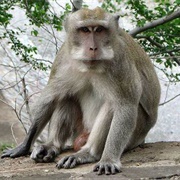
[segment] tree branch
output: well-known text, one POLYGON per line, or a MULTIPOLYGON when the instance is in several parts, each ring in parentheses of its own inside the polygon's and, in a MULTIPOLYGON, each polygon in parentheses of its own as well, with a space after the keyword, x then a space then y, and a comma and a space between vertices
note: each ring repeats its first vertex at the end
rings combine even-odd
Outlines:
MULTIPOLYGON (((180 48, 176 48, 178 49, 168 50, 166 50, 162 52, 151 54, 148 56, 155 56, 163 53, 167 53, 178 52, 180 51, 180 48)), ((177 62, 178 64, 180 63, 178 62, 177 62)))
POLYGON ((26 107, 27 114, 29 115, 29 118, 32 123, 32 118, 29 105, 29 100, 28 102, 29 97, 28 97, 26 85, 25 79, 23 76, 22 80, 23 90, 24 95, 24 99, 26 107))
POLYGON ((172 98, 168 100, 163 103, 159 104, 159 106, 165 105, 166 104, 178 97, 180 96, 180 94, 177 95, 172 98))
MULTIPOLYGON (((157 55, 163 53, 168 53, 171 57, 173 60, 174 61, 180 66, 180 59, 179 59, 174 56, 173 52, 176 52, 180 50, 180 48, 177 49, 169 50, 168 50, 161 52, 157 54, 153 54, 154 55, 152 56, 157 55)), ((147 39, 151 44, 156 46, 161 49, 166 48, 164 47, 159 43, 158 43, 151 38, 151 37, 140 35, 139 35, 135 37, 139 39, 142 38, 147 39)), ((152 54, 150 55, 151 57, 152 55, 152 54)))
POLYGON ((18 114, 16 107, 15 108, 11 105, 9 104, 5 101, 1 99, 0 100, 1 102, 5 104, 12 109, 15 113, 18 119, 22 125, 27 135, 27 131, 24 124, 18 114))
POLYGON ((169 15, 153 21, 151 22, 146 23, 143 27, 137 27, 129 32, 129 34, 133 37, 137 36, 136 35, 149 29, 151 29, 155 27, 166 23, 172 20, 180 17, 180 8, 178 8, 177 11, 176 11, 169 15))
POLYGON ((74 1, 71 0, 70 1, 72 4, 73 5, 72 12, 74 12, 80 9, 81 9, 83 0, 72 0, 74 1))

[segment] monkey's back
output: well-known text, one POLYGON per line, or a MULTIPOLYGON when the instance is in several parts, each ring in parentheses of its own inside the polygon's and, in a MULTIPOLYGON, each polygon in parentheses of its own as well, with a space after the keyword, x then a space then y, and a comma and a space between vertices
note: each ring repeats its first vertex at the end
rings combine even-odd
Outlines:
POLYGON ((148 114, 153 113, 148 111, 154 110, 157 111, 159 103, 160 97, 160 86, 158 78, 153 65, 152 62, 147 54, 141 46, 127 33, 124 30, 120 29, 120 33, 123 38, 124 38, 124 42, 128 48, 126 53, 127 53, 131 62, 129 63, 135 63, 136 68, 139 73, 141 79, 142 89, 142 95, 140 101, 140 102, 144 108, 145 108, 148 113, 148 114))

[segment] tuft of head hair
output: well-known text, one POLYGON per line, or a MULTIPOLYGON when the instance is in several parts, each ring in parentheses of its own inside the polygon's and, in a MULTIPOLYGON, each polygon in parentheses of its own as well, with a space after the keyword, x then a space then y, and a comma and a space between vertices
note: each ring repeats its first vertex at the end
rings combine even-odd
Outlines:
POLYGON ((101 8, 99 7, 96 8, 91 10, 92 9, 87 9, 85 8, 80 10, 84 13, 81 13, 81 18, 82 20, 91 19, 99 20, 103 20, 105 17, 106 12, 101 8))

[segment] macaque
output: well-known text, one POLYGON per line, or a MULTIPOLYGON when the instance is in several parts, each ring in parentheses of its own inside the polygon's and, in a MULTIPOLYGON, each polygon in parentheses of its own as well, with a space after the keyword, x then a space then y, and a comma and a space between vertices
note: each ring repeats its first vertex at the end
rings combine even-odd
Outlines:
POLYGON ((31 158, 38 162, 50 162, 66 148, 66 142, 70 139, 74 144, 74 148, 77 152, 61 159, 57 164, 57 168, 73 168, 78 165, 86 163, 97 162, 93 170, 100 174, 114 174, 120 172, 121 166, 120 160, 122 153, 138 146, 143 143, 148 132, 156 123, 158 106, 160 97, 160 85, 152 63, 142 48, 134 41, 132 37, 119 27, 118 22, 119 17, 108 13, 99 7, 92 10, 88 9, 81 9, 70 14, 65 21, 65 28, 67 35, 65 41, 57 55, 53 65, 48 83, 37 102, 34 109, 33 122, 23 143, 13 149, 5 151, 2 157, 16 157, 23 156, 28 154, 33 143, 48 122, 50 121, 49 134, 47 142, 34 148, 31 154, 31 158))

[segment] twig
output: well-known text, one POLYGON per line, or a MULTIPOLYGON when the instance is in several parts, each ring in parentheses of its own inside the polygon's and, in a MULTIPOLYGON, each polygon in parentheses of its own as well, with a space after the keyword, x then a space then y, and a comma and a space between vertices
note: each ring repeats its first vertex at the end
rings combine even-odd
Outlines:
MULTIPOLYGON (((161 71, 166 75, 166 73, 164 69, 160 68, 154 64, 153 64, 155 68, 156 68, 161 71)), ((171 82, 170 78, 167 76, 166 76, 168 80, 165 80, 161 78, 160 77, 158 78, 162 80, 161 81, 167 82, 171 82)))
POLYGON ((0 100, 2 102, 11 108, 15 113, 18 119, 22 125, 26 133, 27 133, 27 131, 23 123, 16 110, 16 109, 5 101, 1 99, 0 100))
POLYGON ((64 7, 57 2, 57 0, 54 1, 59 5, 57 6, 59 6, 63 9, 65 10, 65 7, 64 7))
POLYGON ((14 122, 11 126, 11 132, 14 140, 17 146, 18 143, 16 137, 15 138, 13 127, 15 123, 14 122))
POLYGON ((166 102, 166 100, 167 98, 170 85, 170 81, 169 80, 166 90, 164 102, 166 102))
POLYGON ((45 62, 52 64, 53 64, 50 60, 40 59, 36 59, 36 61, 45 62))
POLYGON ((171 59, 176 58, 180 58, 180 56, 170 56, 166 57, 162 56, 151 56, 151 59, 158 59, 156 58, 166 59, 173 58, 171 59))
POLYGON ((180 94, 177 95, 167 101, 163 103, 159 104, 159 106, 166 105, 164 104, 168 103, 173 100, 179 96, 180 96, 180 94))
POLYGON ((30 111, 29 103, 28 98, 29 100, 26 88, 25 78, 23 76, 22 80, 23 90, 24 96, 24 100, 26 105, 26 109, 27 113, 29 116, 30 121, 32 122, 32 117, 30 111))
POLYGON ((53 28, 51 24, 50 26, 51 30, 53 38, 54 38, 56 50, 56 55, 59 49, 58 46, 58 42, 53 28))
POLYGON ((180 51, 180 48, 176 48, 178 49, 168 50, 166 50, 162 52, 151 54, 148 56, 153 56, 158 55, 164 53, 169 53, 176 52, 180 51))

